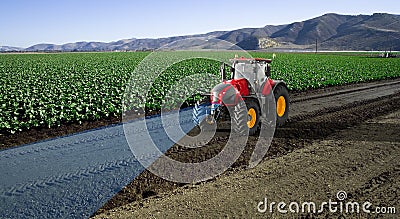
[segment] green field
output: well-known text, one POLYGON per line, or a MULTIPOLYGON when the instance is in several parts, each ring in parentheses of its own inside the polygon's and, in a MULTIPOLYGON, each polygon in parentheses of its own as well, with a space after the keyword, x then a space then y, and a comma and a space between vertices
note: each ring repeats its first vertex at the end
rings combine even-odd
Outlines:
MULTIPOLYGON (((70 123, 78 123, 84 121, 99 120, 110 117, 120 117, 122 113, 122 103, 127 83, 131 80, 135 67, 150 53, 142 52, 130 53, 73 53, 51 54, 0 54, 0 133, 13 133, 35 127, 52 127, 70 123)), ((383 59, 357 55, 353 56, 338 54, 301 54, 279 53, 272 64, 272 77, 276 79, 285 79, 290 90, 303 90, 312 88, 398 77, 400 76, 400 59, 383 59)), ((161 102, 174 81, 193 74, 219 74, 219 62, 205 59, 193 59, 172 65, 157 79, 151 88, 146 104, 148 110, 158 110, 161 106, 161 102)), ((146 79, 146 75, 141 75, 135 85, 139 91, 146 79)), ((273 54, 267 53, 251 53, 253 57, 271 58, 273 54)), ((140 92, 135 92, 139 95, 131 97, 132 108, 141 102, 134 99, 140 97, 140 92)), ((200 80, 193 83, 208 83, 200 80)), ((174 106, 173 99, 169 106, 174 106)), ((221 52, 216 54, 226 55, 221 52)))

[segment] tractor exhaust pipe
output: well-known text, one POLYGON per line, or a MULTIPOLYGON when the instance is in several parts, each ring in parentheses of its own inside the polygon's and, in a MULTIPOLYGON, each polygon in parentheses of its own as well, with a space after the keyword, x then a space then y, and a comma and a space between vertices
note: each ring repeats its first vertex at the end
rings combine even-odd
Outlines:
POLYGON ((222 80, 220 81, 224 82, 226 77, 225 64, 224 62, 221 62, 220 68, 221 78, 222 80))

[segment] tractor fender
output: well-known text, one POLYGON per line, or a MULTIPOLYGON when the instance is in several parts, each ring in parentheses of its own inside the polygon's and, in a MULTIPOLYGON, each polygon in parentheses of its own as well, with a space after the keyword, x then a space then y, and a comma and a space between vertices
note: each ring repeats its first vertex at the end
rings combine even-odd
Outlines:
POLYGON ((274 105, 275 107, 274 101, 275 103, 274 95, 275 89, 280 86, 284 86, 287 90, 287 86, 286 83, 282 80, 274 80, 267 78, 263 83, 261 87, 261 95, 259 95, 259 96, 261 111, 262 116, 266 117, 271 114, 270 113, 275 111, 273 107, 274 105))
POLYGON ((275 88, 281 85, 287 88, 286 83, 282 80, 275 80, 268 78, 266 78, 262 83, 260 87, 260 89, 258 93, 262 93, 260 94, 265 97, 265 96, 269 96, 270 94, 274 92, 275 88))
POLYGON ((272 80, 272 90, 275 91, 275 89, 279 86, 284 86, 287 90, 288 88, 286 84, 283 80, 272 80))
POLYGON ((226 83, 221 83, 214 87, 211 92, 211 104, 223 104, 226 106, 235 106, 242 98, 237 90, 233 85, 226 83))

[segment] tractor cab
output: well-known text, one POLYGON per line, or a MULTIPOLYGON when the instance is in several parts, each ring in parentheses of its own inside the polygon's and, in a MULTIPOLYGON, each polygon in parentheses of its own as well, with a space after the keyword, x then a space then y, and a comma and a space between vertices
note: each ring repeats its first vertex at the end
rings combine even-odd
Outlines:
POLYGON ((270 64, 272 60, 268 59, 254 58, 256 59, 248 59, 241 57, 243 58, 239 58, 231 59, 232 64, 231 73, 231 78, 236 80, 244 78, 250 83, 252 87, 258 90, 263 82, 270 76, 270 64))

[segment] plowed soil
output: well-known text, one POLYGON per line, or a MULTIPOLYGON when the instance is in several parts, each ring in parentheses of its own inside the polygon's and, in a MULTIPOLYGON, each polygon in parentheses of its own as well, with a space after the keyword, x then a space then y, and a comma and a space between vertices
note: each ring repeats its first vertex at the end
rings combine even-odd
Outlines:
MULTIPOLYGON (((399 212, 400 176, 400 110, 399 79, 390 81, 335 87, 291 94, 294 104, 293 115, 285 126, 276 130, 274 140, 263 162, 251 170, 247 168, 248 160, 259 137, 250 137, 245 150, 241 156, 227 172, 218 177, 203 183, 191 184, 179 184, 167 181, 145 171, 96 212, 96 217, 103 218, 149 217, 153 218, 184 217, 199 217, 214 218, 218 217, 263 218, 329 218, 343 216, 347 218, 398 218, 399 214, 359 214, 333 213, 326 209, 320 213, 299 213, 283 214, 276 211, 263 213, 257 212, 257 204, 265 198, 274 202, 309 201, 320 203, 329 200, 338 201, 336 195, 338 191, 347 191, 347 201, 368 202, 373 204, 370 209, 377 207, 395 207, 399 212), (376 93, 394 90, 393 94, 375 96, 376 93), (373 91, 374 87, 387 86, 383 89, 373 91)), ((174 159, 185 162, 199 162, 213 157, 225 146, 230 130, 223 129, 204 147, 194 149, 184 148, 176 145, 168 151, 167 155, 174 159)))

